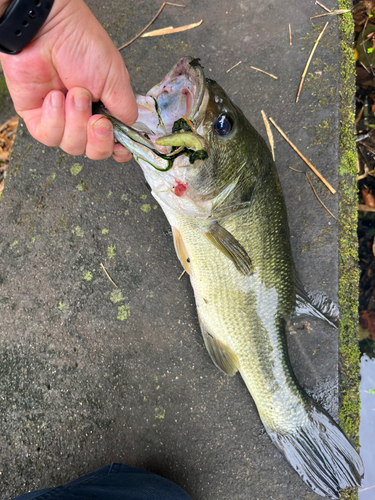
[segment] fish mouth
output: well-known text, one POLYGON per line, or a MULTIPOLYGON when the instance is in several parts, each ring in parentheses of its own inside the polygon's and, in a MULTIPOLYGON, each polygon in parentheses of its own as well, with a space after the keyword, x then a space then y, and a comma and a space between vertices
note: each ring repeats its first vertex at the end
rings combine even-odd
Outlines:
POLYGON ((159 84, 154 87, 148 92, 146 96, 136 96, 137 100, 139 116, 137 122, 133 127, 136 128, 138 123, 152 125, 158 137, 162 135, 171 134, 174 123, 182 117, 187 117, 197 127, 201 118, 199 114, 199 110, 203 100, 206 84, 202 66, 199 63, 199 59, 194 59, 190 57, 185 57, 177 62, 176 64, 159 84))
POLYGON ((197 159, 204 159, 208 157, 208 145, 202 136, 197 131, 204 117, 209 97, 205 78, 202 67, 197 59, 190 57, 181 58, 160 83, 153 87, 145 96, 137 95, 136 99, 138 107, 138 120, 130 127, 126 126, 108 114, 103 106, 96 107, 95 111, 105 115, 113 123, 115 140, 123 145, 132 152, 136 159, 142 159, 158 170, 165 171, 171 169, 177 157, 184 156, 191 165, 197 159))

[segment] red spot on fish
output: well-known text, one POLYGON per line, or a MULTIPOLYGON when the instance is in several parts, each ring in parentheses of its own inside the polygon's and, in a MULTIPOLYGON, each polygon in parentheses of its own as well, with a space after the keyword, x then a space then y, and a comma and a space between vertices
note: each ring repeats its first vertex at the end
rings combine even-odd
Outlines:
POLYGON ((180 197, 183 195, 187 188, 187 184, 185 184, 179 181, 177 181, 177 184, 173 187, 173 191, 176 196, 180 197))

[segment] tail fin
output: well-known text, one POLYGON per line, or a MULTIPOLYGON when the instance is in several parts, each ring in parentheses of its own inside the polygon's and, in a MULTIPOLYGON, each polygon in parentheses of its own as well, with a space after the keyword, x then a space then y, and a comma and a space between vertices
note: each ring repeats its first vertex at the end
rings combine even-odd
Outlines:
POLYGON ((327 413, 313 404, 308 421, 305 425, 288 434, 278 432, 272 429, 268 433, 271 439, 306 484, 319 495, 334 499, 340 499, 340 490, 349 487, 359 487, 364 471, 362 460, 340 429, 327 413))

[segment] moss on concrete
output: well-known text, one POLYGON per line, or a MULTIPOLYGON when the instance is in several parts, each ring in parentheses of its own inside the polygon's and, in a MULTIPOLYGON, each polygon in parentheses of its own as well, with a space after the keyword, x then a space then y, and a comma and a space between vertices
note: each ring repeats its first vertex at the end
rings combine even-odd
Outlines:
MULTIPOLYGON (((357 232, 357 203, 355 134, 354 121, 355 72, 353 46, 354 23, 350 12, 339 16, 340 50, 340 101, 339 110, 340 128, 339 132, 340 148, 339 173, 339 250, 340 254, 339 269, 339 303, 341 312, 340 329, 339 365, 340 383, 340 424, 347 435, 355 445, 359 446, 359 432, 360 410, 359 385, 358 316, 358 284, 359 278, 357 232)), ((338 0, 338 9, 352 9, 352 3, 347 0, 338 0)), ((345 492, 341 498, 348 500, 354 500, 358 498, 358 492, 345 492)))
POLYGON ((75 176, 79 174, 83 167, 79 163, 75 163, 70 169, 70 172, 72 176, 75 176))
MULTIPOLYGON (((310 51, 322 30, 324 25, 321 23, 311 23, 311 32, 300 38, 304 45, 305 46, 301 49, 310 51)), ((333 23, 330 23, 327 27, 323 36, 319 43, 319 47, 328 48, 332 51, 334 51, 336 46, 335 43, 336 34, 336 30, 333 23)))
POLYGON ((314 138, 313 142, 311 146, 326 144, 329 144, 335 137, 337 132, 335 129, 333 119, 324 119, 321 123, 314 127, 314 138))
POLYGON ((125 300, 126 299, 122 296, 122 292, 120 290, 116 289, 117 290, 112 291, 110 295, 110 299, 112 303, 117 303, 125 300))
MULTIPOLYGON (((337 77, 337 68, 334 64, 328 65, 322 58, 318 57, 314 57, 311 63, 310 68, 303 85, 302 92, 310 92, 311 98, 304 103, 304 109, 316 112, 322 109, 326 109, 336 105, 337 101, 337 87, 336 83, 337 77)), ((335 43, 337 45, 336 40, 335 43)))
POLYGON ((118 307, 118 311, 117 318, 118 320, 123 321, 129 318, 130 314, 130 310, 128 305, 123 305, 118 307))
POLYGON ((332 78, 326 78, 320 75, 309 73, 308 74, 302 91, 307 91, 311 90, 311 96, 318 102, 314 102, 314 104, 305 104, 305 109, 309 108, 313 110, 325 109, 333 105, 336 100, 336 87, 332 83, 332 78))
POLYGON ((115 258, 114 257, 116 254, 116 245, 112 246, 108 246, 107 249, 107 255, 109 259, 115 258))

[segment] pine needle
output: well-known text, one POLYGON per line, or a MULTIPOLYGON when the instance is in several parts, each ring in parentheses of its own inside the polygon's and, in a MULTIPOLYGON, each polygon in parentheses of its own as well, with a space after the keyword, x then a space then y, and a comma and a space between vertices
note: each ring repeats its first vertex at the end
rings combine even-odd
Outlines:
POLYGON ((272 78, 277 80, 279 78, 275 76, 274 75, 267 72, 261 69, 251 66, 250 67, 250 68, 255 70, 259 72, 261 72, 271 77, 272 78))
POLYGON ((314 44, 313 48, 311 52, 302 75, 301 79, 296 98, 296 102, 298 102, 303 83, 309 67, 312 58, 318 44, 325 30, 329 23, 327 22, 323 28, 317 39, 314 44))
POLYGON ((299 173, 304 173, 313 191, 313 192, 317 199, 327 212, 336 220, 338 219, 333 215, 333 214, 326 206, 319 197, 307 173, 303 171, 295 169, 291 167, 288 168, 299 173))
POLYGON ((186 31, 192 29, 201 25, 203 21, 202 19, 201 21, 187 25, 176 28, 170 27, 160 29, 145 33, 141 36, 142 38, 147 37, 159 36, 171 34, 186 31))
POLYGON ((163 2, 163 3, 157 13, 152 20, 148 23, 146 27, 141 30, 133 39, 121 46, 118 50, 120 51, 131 44, 145 32, 157 18, 160 14, 165 6, 168 5, 185 8, 187 6, 185 5, 176 4, 168 2, 163 2))
POLYGON ((323 183, 331 192, 332 194, 336 194, 336 191, 328 182, 318 171, 302 154, 294 144, 289 140, 285 134, 275 122, 272 118, 269 118, 269 120, 275 127, 282 136, 295 151, 308 166, 323 183))
POLYGON ((116 288, 118 287, 114 281, 112 279, 106 270, 103 264, 101 262, 101 266, 104 271, 106 275, 110 281, 116 288))
POLYGON ((317 0, 316 0, 315 4, 319 5, 319 6, 328 12, 331 12, 330 9, 329 9, 317 0))
POLYGON ((349 12, 351 11, 348 9, 341 9, 339 10, 331 11, 328 13, 323 14, 314 16, 310 18, 310 20, 314 19, 331 15, 338 15, 349 12))
POLYGON ((272 131, 270 126, 266 115, 264 111, 262 109, 261 112, 263 119, 269 142, 272 154, 273 159, 275 162, 274 147, 274 143, 272 131))
POLYGON ((228 73, 242 63, 242 61, 240 61, 226 71, 226 73, 228 73))

